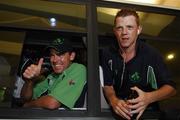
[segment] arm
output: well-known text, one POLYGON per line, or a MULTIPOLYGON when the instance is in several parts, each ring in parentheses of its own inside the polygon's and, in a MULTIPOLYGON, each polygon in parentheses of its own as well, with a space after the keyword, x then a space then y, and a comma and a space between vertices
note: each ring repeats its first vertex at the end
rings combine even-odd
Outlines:
POLYGON ((153 81, 157 82, 157 88, 154 88, 158 90, 152 91, 148 93, 150 98, 149 102, 151 103, 154 102, 166 99, 176 94, 175 85, 175 84, 172 80, 172 76, 169 71, 166 64, 165 63, 163 59, 163 58, 160 53, 157 53, 153 55, 155 57, 151 57, 154 59, 154 64, 150 73, 153 74, 154 74, 154 78, 150 81, 152 82, 151 85, 153 82, 153 81))
POLYGON ((118 98, 116 96, 113 86, 105 86, 103 90, 104 90, 105 95, 109 102, 112 107, 112 108, 116 113, 117 114, 126 119, 130 119, 128 120, 132 119, 130 117, 131 115, 127 106, 128 106, 126 102, 125 101, 118 98))
POLYGON ((169 85, 165 85, 163 86, 159 89, 155 91, 153 91, 149 93, 147 93, 150 99, 149 98, 150 103, 162 100, 166 99, 176 94, 176 90, 172 87, 169 85))
POLYGON ((28 67, 27 68, 24 72, 23 75, 25 83, 24 84, 21 91, 21 97, 26 101, 30 100, 32 99, 33 91, 33 86, 35 83, 36 82, 39 80, 40 70, 41 72, 41 67, 43 63, 43 59, 41 58, 39 61, 38 65, 33 64, 28 67))
POLYGON ((155 80, 151 81, 153 84, 153 81, 157 82, 157 87, 160 86, 157 90, 155 87, 156 90, 149 92, 145 92, 136 87, 132 88, 134 91, 135 89, 139 96, 137 99, 132 100, 128 101, 133 104, 135 104, 130 106, 131 109, 136 109, 131 112, 134 113, 138 113, 138 114, 137 118, 141 118, 140 117, 143 113, 149 104, 151 104, 151 103, 166 99, 176 94, 175 86, 174 82, 171 80, 171 76, 169 71, 166 65, 163 60, 162 56, 159 54, 154 54, 154 57, 151 58, 153 58, 155 63, 154 64, 154 68, 153 66, 152 73, 153 73, 155 78, 152 78, 155 80))
POLYGON ((22 88, 21 93, 21 97, 26 101, 28 101, 32 99, 33 91, 33 82, 31 81, 25 81, 25 82, 22 88))
POLYGON ((132 104, 128 107, 131 109, 136 109, 131 112, 132 114, 137 113, 139 113, 137 117, 139 119, 140 117, 143 113, 147 106, 151 103, 162 100, 166 99, 176 94, 176 91, 172 86, 168 85, 163 85, 161 88, 151 92, 144 92, 138 88, 137 87, 133 87, 132 90, 136 90, 139 96, 138 98, 131 100, 127 101, 132 104), (135 105, 132 105, 133 104, 135 105))
POLYGON ((104 86, 103 90, 104 90, 105 95, 111 106, 113 106, 113 105, 117 100, 118 102, 118 97, 117 99, 113 86, 104 86))
POLYGON ((30 101, 25 103, 24 106, 25 107, 37 107, 49 109, 55 109, 59 108, 61 104, 55 99, 51 96, 47 95, 45 96, 43 96, 35 100, 30 101))

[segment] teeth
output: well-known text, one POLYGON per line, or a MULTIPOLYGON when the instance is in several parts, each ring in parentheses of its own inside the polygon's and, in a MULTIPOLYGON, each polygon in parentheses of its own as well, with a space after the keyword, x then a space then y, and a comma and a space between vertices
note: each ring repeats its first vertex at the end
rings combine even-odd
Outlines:
POLYGON ((58 65, 54 65, 55 67, 62 66, 58 64, 56 64, 58 65))

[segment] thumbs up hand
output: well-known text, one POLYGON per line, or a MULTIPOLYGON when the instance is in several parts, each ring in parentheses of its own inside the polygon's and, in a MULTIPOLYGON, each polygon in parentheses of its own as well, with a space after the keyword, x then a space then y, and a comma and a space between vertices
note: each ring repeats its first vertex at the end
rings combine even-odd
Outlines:
POLYGON ((32 79, 39 76, 41 71, 41 69, 43 62, 43 60, 45 59, 41 58, 38 63, 36 66, 36 64, 32 64, 28 67, 26 69, 23 74, 23 77, 27 79, 32 79))

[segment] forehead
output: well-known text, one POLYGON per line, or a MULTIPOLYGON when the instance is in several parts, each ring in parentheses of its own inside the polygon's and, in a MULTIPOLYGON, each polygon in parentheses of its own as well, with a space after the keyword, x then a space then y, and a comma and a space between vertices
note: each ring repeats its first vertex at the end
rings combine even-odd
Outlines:
POLYGON ((130 15, 131 16, 127 16, 123 17, 125 16, 121 17, 117 17, 115 23, 115 25, 122 25, 120 24, 125 25, 123 24, 128 25, 137 25, 136 18, 134 16, 130 15))
POLYGON ((69 52, 65 52, 61 53, 56 50, 57 49, 51 48, 49 53, 50 57, 52 55, 69 55, 69 52))
POLYGON ((49 51, 51 53, 59 53, 56 49, 52 48, 50 48, 49 51))
POLYGON ((56 49, 52 48, 51 48, 49 52, 50 57, 52 55, 56 55, 54 54, 58 55, 62 55, 64 53, 59 53, 56 49))

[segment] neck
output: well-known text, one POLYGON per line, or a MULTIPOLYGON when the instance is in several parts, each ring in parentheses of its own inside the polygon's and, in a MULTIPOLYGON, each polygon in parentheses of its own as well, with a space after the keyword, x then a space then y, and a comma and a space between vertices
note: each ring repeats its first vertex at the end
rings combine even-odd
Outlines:
POLYGON ((132 48, 125 48, 121 49, 121 52, 120 53, 126 63, 132 59, 134 56, 135 58, 136 52, 136 51, 135 47, 130 47, 132 48))

